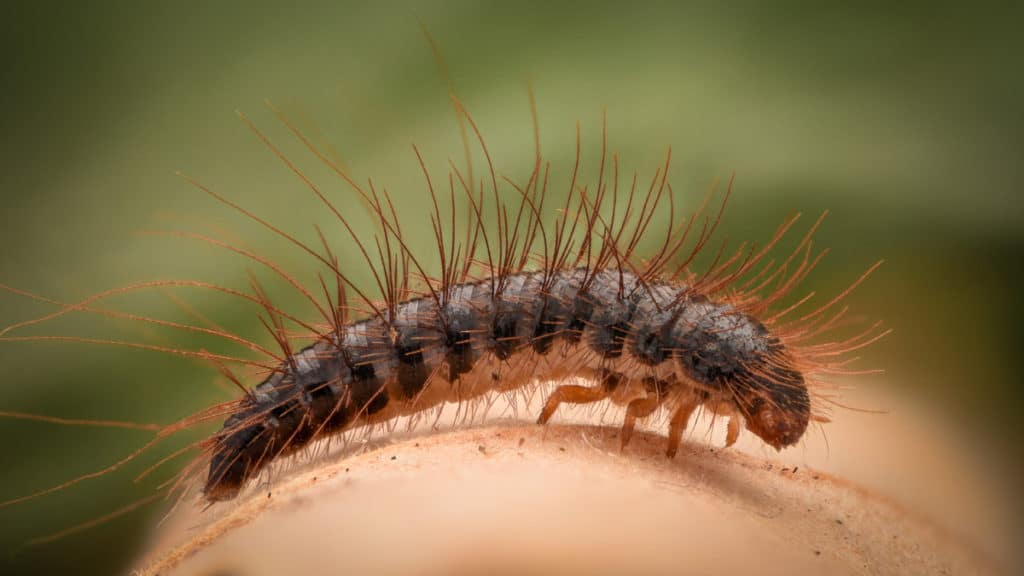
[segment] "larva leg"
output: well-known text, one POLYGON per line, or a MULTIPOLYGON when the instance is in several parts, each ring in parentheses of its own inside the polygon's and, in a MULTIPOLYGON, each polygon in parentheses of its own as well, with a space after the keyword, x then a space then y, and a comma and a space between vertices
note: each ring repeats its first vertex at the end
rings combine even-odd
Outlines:
POLYGON ((740 418, 737 414, 733 414, 729 416, 727 431, 726 447, 731 447, 737 441, 741 431, 740 418))
POLYGON ((742 430, 744 422, 740 413, 732 405, 725 403, 720 403, 715 409, 714 413, 727 418, 727 434, 725 447, 730 447, 736 443, 742 430))
POLYGON ((596 402, 606 399, 610 392, 607 386, 601 385, 590 387, 575 385, 562 385, 557 388, 548 398, 537 422, 541 425, 545 425, 563 401, 573 404, 584 404, 596 402))
POLYGON ((692 414, 699 403, 691 401, 679 406, 673 414, 670 423, 668 437, 668 445, 666 455, 669 458, 674 458, 678 450, 681 440, 682 435, 692 414))
POLYGON ((621 438, 621 449, 625 449, 630 440, 638 418, 645 418, 649 416, 661 405, 664 400, 664 395, 654 393, 645 397, 631 401, 627 406, 625 419, 622 427, 621 438))

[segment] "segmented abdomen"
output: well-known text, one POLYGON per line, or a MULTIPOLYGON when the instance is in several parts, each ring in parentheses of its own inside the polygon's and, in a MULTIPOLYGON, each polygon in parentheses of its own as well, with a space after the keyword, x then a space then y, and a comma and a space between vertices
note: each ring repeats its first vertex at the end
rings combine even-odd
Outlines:
POLYGON ((811 406, 803 378, 779 340, 754 318, 671 283, 645 283, 628 271, 608 268, 594 275, 580 269, 553 273, 530 272, 508 275, 497 288, 489 280, 453 285, 439 307, 434 297, 417 298, 400 303, 389 321, 375 317, 342 327, 291 357, 279 370, 253 389, 215 437, 205 496, 212 501, 233 498, 248 479, 278 456, 302 448, 315 437, 418 412, 445 402, 461 402, 492 391, 514 389, 534 382, 582 375, 607 390, 632 384, 667 407, 702 405, 743 417, 749 429, 776 448, 797 442, 807 426, 811 406))

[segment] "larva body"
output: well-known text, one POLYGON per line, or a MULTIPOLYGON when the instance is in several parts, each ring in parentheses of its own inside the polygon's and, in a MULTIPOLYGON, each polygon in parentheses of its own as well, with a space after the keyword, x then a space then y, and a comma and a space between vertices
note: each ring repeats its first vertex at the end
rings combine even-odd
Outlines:
POLYGON ((497 284, 488 280, 451 285, 440 303, 427 295, 402 302, 388 322, 378 316, 345 325, 289 358, 282 367, 254 389, 215 437, 205 495, 211 501, 233 498, 248 479, 277 456, 297 450, 318 436, 420 412, 444 402, 464 402, 492 391, 506 392, 540 382, 578 376, 591 380, 594 386, 563 385, 549 397, 539 421, 546 422, 560 402, 586 403, 609 399, 627 404, 623 438, 624 445, 635 423, 663 406, 671 416, 668 454, 673 455, 690 415, 699 406, 730 417, 730 443, 735 441, 740 422, 770 445, 779 448, 797 443, 806 428, 811 414, 808 390, 786 347, 754 317, 707 298, 683 284, 664 281, 646 282, 632 272, 613 268, 595 273, 584 269, 524 272, 507 276, 497 284))
POLYGON ((298 248, 325 269, 338 290, 332 295, 322 274, 318 288, 308 289, 280 265, 252 251, 215 238, 187 233, 176 234, 226 249, 269 269, 312 303, 324 322, 313 324, 272 304, 254 276, 251 293, 199 281, 152 281, 103 292, 73 304, 11 289, 30 298, 61 306, 57 312, 6 327, 0 335, 3 340, 73 341, 132 347, 211 361, 245 394, 162 427, 151 442, 107 468, 22 497, 0 502, 0 508, 55 492, 122 467, 162 439, 206 420, 227 417, 220 431, 160 461, 146 473, 195 446, 203 453, 180 472, 170 490, 190 490, 192 476, 208 466, 203 492, 209 502, 231 499, 268 464, 330 435, 421 414, 448 402, 462 406, 493 392, 532 397, 533 387, 546 382, 558 383, 544 403, 537 422, 546 424, 561 403, 588 404, 607 400, 626 406, 620 444, 625 448, 637 423, 662 410, 668 421, 668 456, 674 456, 692 414, 697 408, 728 419, 727 446, 735 442, 743 426, 776 450, 799 442, 811 421, 827 421, 829 396, 821 393, 822 374, 854 374, 844 356, 885 336, 878 323, 847 339, 829 338, 848 310, 834 308, 881 263, 872 266, 845 290, 797 319, 779 321, 813 299, 813 291, 777 311, 826 253, 814 251, 812 238, 824 215, 811 226, 787 257, 771 258, 772 251, 800 217, 794 214, 761 246, 743 243, 729 256, 723 241, 712 263, 698 275, 689 266, 711 241, 731 193, 731 181, 716 215, 703 214, 712 194, 686 218, 677 218, 669 174, 671 149, 643 192, 637 173, 622 191, 618 155, 609 160, 603 131, 597 180, 593 188, 580 182, 580 137, 565 199, 553 210, 548 201, 550 168, 537 149, 532 170, 523 185, 498 176, 479 128, 456 99, 455 110, 475 136, 489 168, 482 179, 474 177, 470 156, 463 170, 449 161, 447 208, 418 149, 414 147, 433 209, 429 216, 441 270, 428 270, 402 229, 392 197, 369 180, 362 186, 308 140, 282 112, 273 109, 296 138, 352 190, 376 222, 377 236, 364 239, 322 189, 243 115, 243 120, 278 159, 308 187, 345 230, 376 282, 376 287, 353 282, 330 246, 329 234, 317 228, 323 249, 316 249, 198 181, 184 177, 193 186, 298 248), (165 287, 186 287, 227 294, 263 308, 259 317, 279 345, 280 353, 219 327, 182 324, 103 308, 97 302, 119 294, 165 287), (149 343, 62 336, 9 336, 5 334, 78 310, 220 338, 263 355, 261 360, 149 343), (226 364, 258 368, 260 383, 249 389, 226 364), (637 246, 651 233, 661 236, 661 247, 641 258, 637 246), (650 231, 654 215, 667 213, 668 225, 663 234, 650 231), (467 218, 457 216, 457 195, 468 203, 467 218), (310 345, 296 352, 291 342, 300 337, 310 345))

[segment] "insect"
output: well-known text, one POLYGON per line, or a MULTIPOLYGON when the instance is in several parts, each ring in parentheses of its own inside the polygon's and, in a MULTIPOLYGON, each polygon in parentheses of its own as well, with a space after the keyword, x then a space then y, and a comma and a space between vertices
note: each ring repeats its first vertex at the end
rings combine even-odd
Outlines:
MULTIPOLYGON (((807 298, 771 315, 767 310, 796 287, 821 256, 812 257, 811 236, 822 220, 816 221, 793 252, 778 265, 762 261, 797 219, 787 220, 764 247, 742 248, 724 259, 721 252, 701 276, 687 266, 707 245, 722 214, 704 221, 687 257, 671 266, 695 227, 697 214, 670 225, 660 249, 644 263, 635 258, 636 245, 671 192, 668 181, 670 155, 641 194, 635 177, 624 200, 620 198, 617 160, 611 185, 604 181, 605 154, 593 193, 571 176, 566 203, 553 227, 545 228, 541 214, 547 195, 548 175, 538 154, 533 172, 522 187, 509 182, 518 199, 505 202, 492 164, 489 174, 497 225, 494 234, 481 225, 486 184, 474 190, 454 166, 448 181, 458 181, 471 206, 470 239, 458 246, 447 240, 430 173, 422 167, 435 210, 431 217, 442 271, 439 278, 429 278, 403 240, 391 200, 341 177, 374 209, 386 243, 399 248, 382 259, 377 278, 388 297, 381 305, 362 297, 373 313, 357 322, 338 316, 313 344, 293 354, 277 325, 285 361, 233 407, 223 429, 204 444, 211 457, 203 494, 211 501, 233 498, 248 479, 274 458, 296 451, 321 435, 416 414, 443 403, 463 403, 493 392, 511 392, 534 383, 582 377, 591 384, 560 384, 546 399, 537 423, 546 424, 561 404, 587 404, 611 399, 626 405, 620 440, 625 449, 637 422, 664 408, 669 415, 667 456, 675 456, 683 430, 698 406, 729 418, 727 445, 735 443, 743 426, 777 450, 798 442, 812 419, 825 420, 813 407, 808 386, 811 377, 842 368, 828 361, 882 337, 876 327, 845 341, 801 347, 801 342, 826 331, 844 312, 827 315, 849 290, 784 326, 780 320, 806 302, 807 298), (418 291, 407 287, 409 267, 425 276, 418 291), (577 227, 583 230, 577 246, 570 241, 577 227), (477 265, 481 245, 486 260, 477 265)), ((460 107, 490 165, 485 141, 470 114, 460 107)), ((323 262, 345 283, 345 278, 328 250, 323 262)), ((321 196, 343 224, 346 218, 321 196)))
POLYGON ((326 274, 315 287, 304 286, 270 259, 220 240, 200 238, 252 260, 287 282, 320 312, 319 322, 308 322, 276 306, 256 280, 248 292, 192 283, 195 287, 227 293, 260 306, 262 322, 279 346, 275 351, 223 330, 173 323, 99 308, 96 303, 110 294, 172 284, 164 281, 128 287, 62 306, 57 313, 7 328, 3 339, 13 329, 75 311, 86 311, 220 337, 260 353, 260 361, 142 343, 120 343, 208 360, 242 391, 241 396, 161 429, 154 440, 112 467, 0 505, 38 497, 121 466, 168 435, 201 422, 223 418, 223 428, 195 446, 201 454, 178 476, 172 491, 201 473, 203 495, 210 503, 232 499, 270 464, 299 451, 319 439, 420 415, 447 403, 468 406, 493 393, 515 396, 544 382, 557 382, 536 419, 546 425, 562 405, 610 401, 624 406, 620 445, 625 449, 637 424, 658 414, 667 415, 667 456, 675 456, 687 424, 697 409, 728 419, 727 445, 733 445, 744 428, 777 450, 798 443, 812 421, 827 422, 828 401, 822 377, 847 373, 848 354, 886 335, 878 323, 846 339, 829 338, 849 309, 840 303, 881 264, 873 265, 840 294, 813 305, 813 291, 793 301, 792 294, 826 253, 814 250, 812 239, 825 214, 805 230, 793 250, 775 256, 777 245, 796 225, 799 214, 786 219, 763 245, 743 244, 733 250, 713 239, 732 191, 731 179, 717 210, 707 214, 712 194, 687 216, 678 215, 670 179, 671 151, 652 176, 622 175, 617 154, 609 157, 604 128, 597 181, 587 184, 580 177, 579 127, 575 165, 558 183, 537 147, 531 173, 520 183, 498 175, 480 127, 454 95, 458 117, 488 166, 478 179, 469 160, 461 167, 451 161, 446 179, 438 181, 414 146, 432 208, 429 219, 436 247, 432 252, 419 249, 403 234, 399 207, 387 191, 355 181, 278 109, 272 108, 299 143, 343 181, 355 201, 342 209, 245 116, 244 121, 277 159, 308 187, 346 232, 371 272, 373 286, 358 285, 319 228, 320 247, 310 246, 195 179, 184 177, 188 183, 316 259, 326 274), (368 212, 376 222, 379 236, 367 241, 353 230, 353 206, 368 212), (256 368, 261 373, 253 388, 229 366, 234 363, 256 368), (640 255, 638 247, 652 235, 660 239, 657 249, 640 255), (709 251, 714 258, 699 271, 692 264, 709 251), (659 232, 650 224, 667 213, 669 225, 659 232), (312 344, 296 348, 296 331, 312 344))

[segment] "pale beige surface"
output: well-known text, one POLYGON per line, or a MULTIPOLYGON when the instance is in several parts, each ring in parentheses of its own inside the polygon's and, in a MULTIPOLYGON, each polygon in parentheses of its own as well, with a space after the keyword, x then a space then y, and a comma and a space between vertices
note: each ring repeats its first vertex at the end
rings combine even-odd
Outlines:
POLYGON ((514 421, 450 432, 400 436, 400 441, 379 440, 362 453, 331 456, 291 467, 267 485, 251 487, 236 500, 201 511, 202 503, 188 501, 164 524, 145 562, 146 573, 195 574, 442 574, 461 573, 648 574, 811 573, 850 574, 984 574, 1005 572, 1009 525, 998 518, 998 501, 980 468, 942 433, 942 427, 892 398, 860 393, 852 398, 870 402, 884 401, 894 411, 883 416, 841 411, 827 429, 831 452, 815 430, 803 444, 778 456, 747 433, 736 449, 721 450, 721 429, 708 436, 698 421, 675 461, 664 458, 664 437, 639 433, 624 453, 619 452, 617 430, 590 426, 537 426, 514 421))

